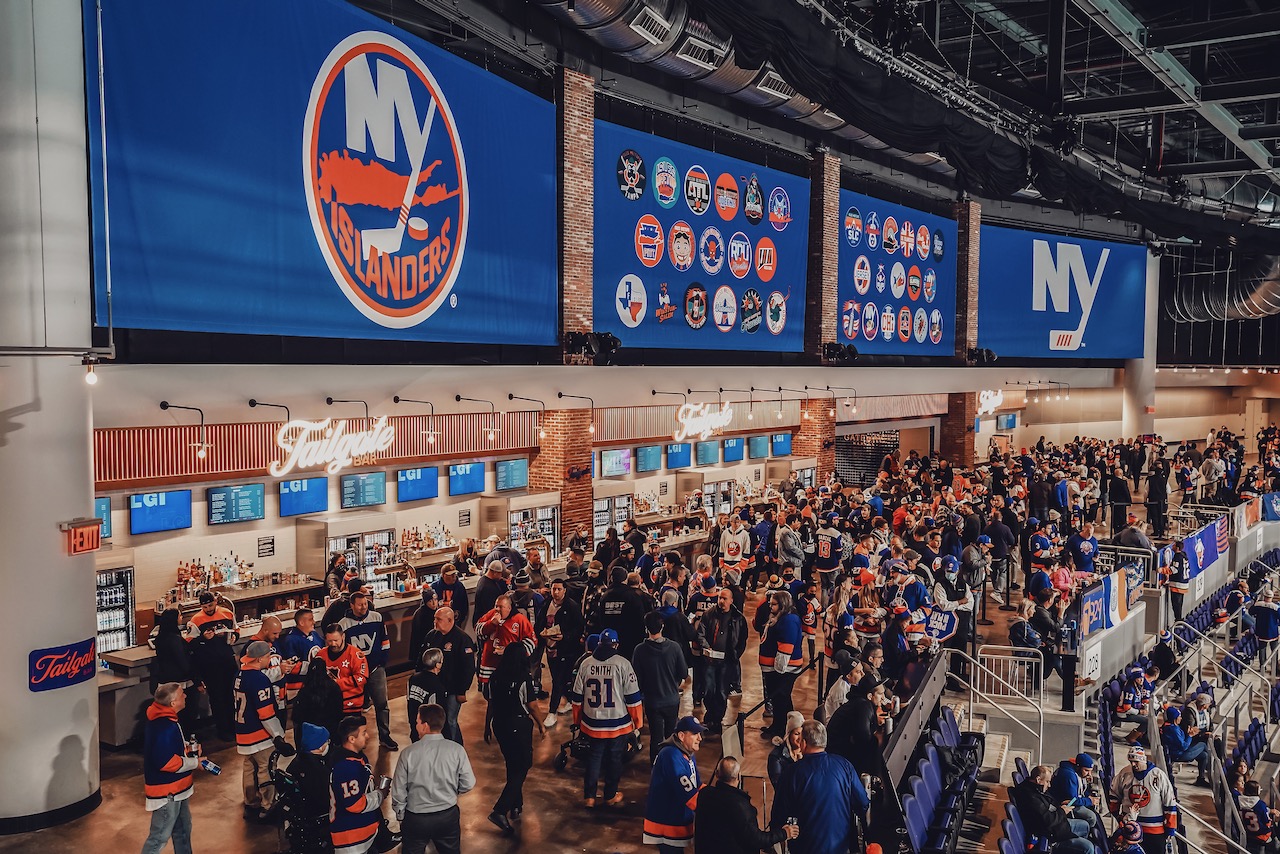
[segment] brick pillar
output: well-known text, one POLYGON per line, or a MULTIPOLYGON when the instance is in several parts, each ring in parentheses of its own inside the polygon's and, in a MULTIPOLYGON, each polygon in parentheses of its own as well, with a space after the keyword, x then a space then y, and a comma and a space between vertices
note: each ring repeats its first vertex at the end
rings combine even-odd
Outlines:
POLYGON ((833 410, 833 401, 829 398, 811 398, 801 404, 802 417, 799 428, 793 436, 793 457, 815 457, 818 461, 816 477, 818 483, 824 483, 829 473, 834 470, 835 460, 835 449, 836 416, 827 414, 833 410))
POLYGON ((838 280, 840 167, 838 158, 821 148, 813 154, 811 170, 810 247, 806 301, 804 347, 809 362, 823 363, 823 343, 839 341, 838 280))
POLYGON ((947 458, 956 469, 972 467, 975 461, 973 424, 977 415, 977 394, 973 392, 948 394, 948 407, 946 415, 942 422, 939 440, 939 450, 942 456, 947 458))
POLYGON ((965 358, 967 348, 978 347, 978 279, 981 217, 981 206, 976 202, 967 200, 954 203, 953 211, 958 227, 956 302, 955 337, 956 357, 965 358))
MULTIPOLYGON (((593 280, 594 220, 593 184, 594 166, 594 79, 589 75, 564 67, 560 84, 560 126, 561 244, 561 332, 593 332, 593 280)), ((585 357, 565 355, 561 346, 564 364, 587 364, 585 357)))
POLYGON ((561 494, 561 543, 556 544, 556 554, 562 551, 580 524, 591 525, 593 492, 591 470, 592 466, 591 417, 591 409, 571 409, 567 410, 546 410, 542 424, 546 436, 540 440, 540 447, 530 462, 529 483, 531 490, 558 490, 561 494), (572 469, 583 473, 576 478, 570 476, 572 469))

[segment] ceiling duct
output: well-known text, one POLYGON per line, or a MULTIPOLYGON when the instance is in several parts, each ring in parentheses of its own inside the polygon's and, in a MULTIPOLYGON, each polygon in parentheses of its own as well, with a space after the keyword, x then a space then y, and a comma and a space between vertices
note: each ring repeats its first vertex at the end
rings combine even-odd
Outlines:
MULTIPOLYGON (((1170 298, 1165 303, 1167 313, 1174 321, 1185 323, 1238 320, 1256 320, 1280 314, 1280 256, 1264 256, 1256 262, 1238 266, 1235 253, 1226 253, 1226 267, 1216 267, 1218 252, 1213 253, 1214 266, 1207 269, 1196 269, 1193 262, 1186 265, 1193 269, 1178 276, 1170 298)), ((1187 250, 1194 260, 1194 250, 1187 250)))
POLYGON ((603 47, 634 62, 650 65, 672 76, 685 79, 758 108, 768 109, 780 116, 835 134, 864 148, 901 158, 943 176, 953 176, 956 170, 935 154, 911 154, 895 149, 862 129, 850 126, 836 114, 804 96, 768 63, 757 69, 746 69, 737 65, 732 41, 717 35, 703 22, 689 17, 686 0, 575 0, 572 10, 566 0, 532 0, 555 17, 580 29, 603 47))

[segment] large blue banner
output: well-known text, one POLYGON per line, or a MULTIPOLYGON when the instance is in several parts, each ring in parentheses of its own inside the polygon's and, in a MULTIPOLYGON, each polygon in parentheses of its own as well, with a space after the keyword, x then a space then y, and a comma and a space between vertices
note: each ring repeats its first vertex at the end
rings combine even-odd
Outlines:
POLYGON ((1000 356, 1045 358, 1098 359, 1140 358, 1143 354, 1147 254, 1146 247, 990 226, 981 227, 978 311, 978 344, 1000 356))
POLYGON ((1211 523, 1203 528, 1184 539, 1184 551, 1188 559, 1188 575, 1193 578, 1206 569, 1219 558, 1219 526, 1215 523, 1211 523))
POLYGON ((936 356, 954 356, 956 303, 955 299, 957 226, 954 221, 842 189, 840 196, 840 244, 838 266, 841 340, 853 343, 861 353, 936 356))
POLYGON ((1280 492, 1272 492, 1264 495, 1262 500, 1263 518, 1266 521, 1280 521, 1280 492))
POLYGON ((86 49, 94 212, 96 317, 105 324, 108 256, 115 326, 151 329, 430 341, 554 344, 558 325, 555 111, 551 104, 340 0, 230 0, 205 4, 150 0, 101 0, 101 45, 105 94, 105 135, 99 108, 97 24, 93 0, 85 0, 86 49))
POLYGON ((808 246, 809 180, 597 120, 595 124, 594 263, 594 329, 615 333, 627 347, 776 351, 802 351, 808 246))

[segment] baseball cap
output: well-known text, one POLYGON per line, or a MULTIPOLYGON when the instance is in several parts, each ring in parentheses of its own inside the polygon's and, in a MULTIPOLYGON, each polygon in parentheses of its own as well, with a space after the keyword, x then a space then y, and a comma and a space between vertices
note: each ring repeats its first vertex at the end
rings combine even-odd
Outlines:
POLYGON ((857 692, 862 695, 869 694, 874 691, 877 687, 887 684, 888 680, 883 678, 878 678, 873 675, 869 674, 861 679, 856 687, 857 692))
POLYGON ((259 640, 251 642, 247 647, 245 655, 250 659, 257 659, 270 654, 272 650, 270 644, 264 641, 259 640))
POLYGON ((852 671, 854 663, 853 655, 846 649, 841 649, 834 654, 832 658, 832 665, 841 675, 845 675, 852 671))
POLYGON ((204 604, 216 602, 216 598, 214 594, 206 590, 200 592, 198 598, 199 604, 204 605, 204 604))
POLYGON ((827 522, 837 522, 840 518, 839 513, 832 511, 827 513, 824 517, 827 522))
POLYGON ((1035 517, 1029 517, 1027 520, 1027 525, 1034 527, 1040 525, 1040 520, 1035 517))
POLYGON ((951 555, 943 555, 940 559, 942 567, 944 571, 958 571, 959 564, 955 557, 951 555))
POLYGON ((602 645, 608 644, 613 645, 618 645, 618 636, 615 630, 607 628, 600 632, 599 637, 599 643, 602 645))
POLYGON ((677 723, 674 730, 675 733, 687 732, 690 733, 702 734, 708 732, 708 729, 692 715, 688 715, 681 718, 677 723))
POLYGON ((990 545, 992 541, 988 535, 983 534, 978 536, 976 542, 980 545, 990 545))
POLYGON ((442 572, 442 576, 455 575, 459 572, 457 568, 454 564, 450 563, 444 566, 442 572))
POLYGON ((1077 767, 1089 769, 1094 768, 1094 760, 1089 754, 1081 753, 1075 757, 1075 763, 1077 767))
POLYGON ((329 741, 329 733, 326 728, 307 722, 303 722, 301 728, 300 748, 306 752, 313 752, 321 747, 329 741))

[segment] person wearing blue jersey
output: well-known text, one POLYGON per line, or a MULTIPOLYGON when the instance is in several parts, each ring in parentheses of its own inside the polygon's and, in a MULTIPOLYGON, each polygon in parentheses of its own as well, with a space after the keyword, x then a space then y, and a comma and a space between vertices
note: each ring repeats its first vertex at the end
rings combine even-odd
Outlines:
POLYGON ((351 597, 349 611, 339 622, 348 642, 368 659, 369 673, 366 689, 366 699, 374 707, 380 743, 383 749, 394 751, 399 749, 397 742, 392 738, 390 730, 390 714, 387 696, 386 665, 389 659, 390 643, 381 614, 371 608, 368 595, 363 592, 354 592, 351 597))
POLYGON ((771 704, 773 712, 773 722, 761 730, 761 737, 768 740, 785 735, 782 728, 787 714, 793 709, 792 690, 803 663, 803 634, 801 618, 794 611, 792 598, 788 592, 780 590, 769 597, 769 616, 765 623, 759 650, 759 662, 763 673, 765 693, 771 704))
POLYGON ((286 697, 291 703, 301 689, 311 659, 324 645, 323 635, 316 629, 314 612, 306 607, 294 612, 294 626, 284 631, 273 645, 282 659, 287 660, 291 659, 296 662, 285 674, 286 697))
POLYGON ((1244 783, 1243 792, 1236 796, 1236 803, 1247 833, 1246 847, 1251 854, 1263 854, 1272 850, 1271 842, 1273 825, 1272 810, 1261 797, 1261 786, 1258 780, 1250 780, 1244 783))
POLYGON ((1076 573, 1096 573, 1095 560, 1097 555, 1098 543, 1094 533, 1094 525, 1090 522, 1085 522, 1077 533, 1068 538, 1066 545, 1066 549, 1071 558, 1073 568, 1076 573))
POLYGON ((1268 660, 1280 634, 1280 613, 1276 601, 1276 592, 1266 591, 1259 596, 1259 601, 1247 611, 1254 621, 1254 632, 1259 644, 1258 656, 1259 664, 1268 660))
POLYGON ((179 722, 179 714, 186 706, 186 691, 179 682, 167 682, 157 687, 152 705, 148 707, 144 741, 144 791, 147 811, 151 814, 150 831, 142 850, 143 854, 158 854, 172 838, 175 854, 192 854, 191 837, 192 824, 189 800, 193 793, 193 774, 200 761, 199 744, 193 750, 187 742, 179 722))
POLYGON ((799 834, 787 844, 790 854, 833 854, 857 850, 858 822, 864 820, 870 804, 866 791, 853 765, 846 758, 826 752, 828 734, 825 726, 817 721, 806 721, 801 727, 802 758, 783 770, 775 796, 770 822, 771 831, 780 831, 794 819, 799 834))
POLYGON ((376 786, 371 767, 363 751, 367 745, 368 734, 364 717, 350 716, 342 720, 333 739, 334 745, 330 786, 330 833, 334 854, 364 854, 373 848, 381 825, 381 807, 387 792, 376 786))
POLYGON ((670 738, 666 740, 654 759, 643 824, 643 844, 655 845, 662 854, 680 851, 688 847, 694 836, 695 812, 701 783, 696 754, 708 729, 692 716, 685 716, 678 721, 670 738))
POLYGON ((843 552, 843 533, 839 530, 840 516, 835 512, 830 512, 823 515, 816 535, 813 567, 819 574, 824 591, 828 594, 834 586, 835 573, 841 568, 843 552))

